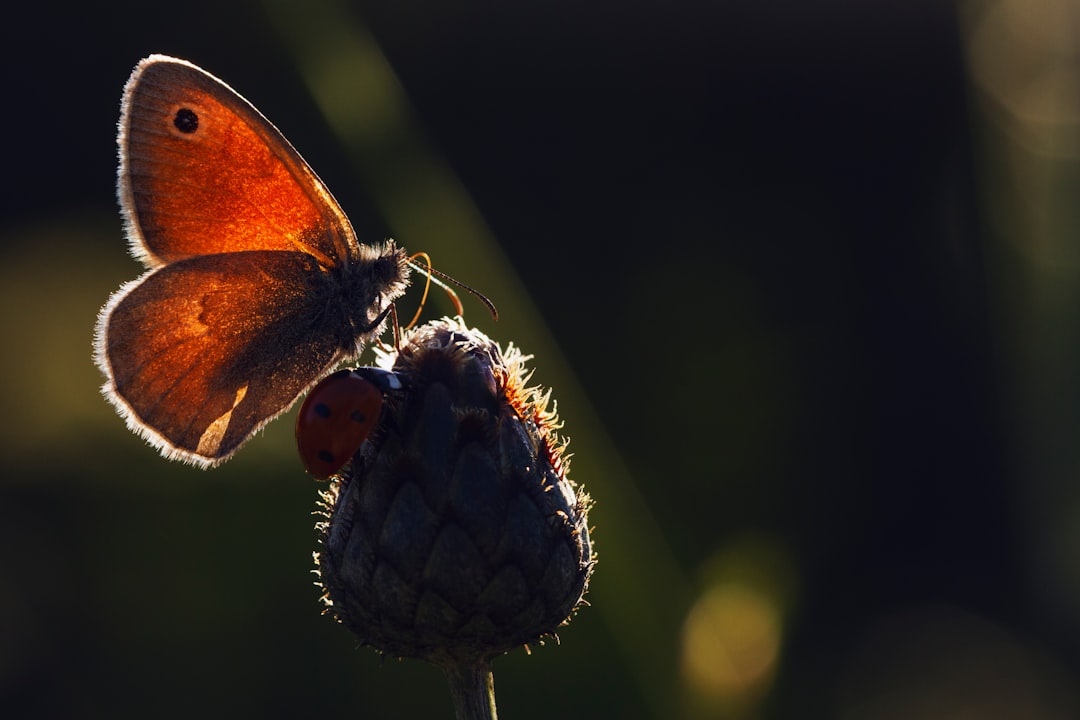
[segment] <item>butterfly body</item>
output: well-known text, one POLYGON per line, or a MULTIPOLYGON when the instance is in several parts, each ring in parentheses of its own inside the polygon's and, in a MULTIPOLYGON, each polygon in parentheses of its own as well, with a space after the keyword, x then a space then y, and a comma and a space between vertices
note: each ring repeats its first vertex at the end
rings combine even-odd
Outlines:
POLYGON ((340 362, 354 356, 382 330, 390 305, 408 286, 408 256, 391 241, 376 245, 359 244, 349 221, 322 182, 274 126, 230 87, 187 61, 152 55, 137 66, 125 88, 118 140, 120 160, 118 193, 132 254, 149 269, 143 276, 122 286, 100 312, 95 337, 95 359, 107 378, 103 391, 131 427, 168 457, 206 467, 227 459, 262 426, 289 408, 297 398, 340 362))

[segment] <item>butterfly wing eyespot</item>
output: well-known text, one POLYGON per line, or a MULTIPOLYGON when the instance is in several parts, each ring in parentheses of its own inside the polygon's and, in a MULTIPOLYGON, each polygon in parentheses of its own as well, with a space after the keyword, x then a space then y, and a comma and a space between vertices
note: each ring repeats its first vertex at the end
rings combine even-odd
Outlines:
POLYGON ((402 388, 397 374, 375 368, 365 367, 351 370, 341 370, 327 377, 315 386, 302 405, 296 422, 296 439, 301 460, 310 474, 319 479, 329 478, 346 465, 361 448, 379 421, 385 393, 402 388))

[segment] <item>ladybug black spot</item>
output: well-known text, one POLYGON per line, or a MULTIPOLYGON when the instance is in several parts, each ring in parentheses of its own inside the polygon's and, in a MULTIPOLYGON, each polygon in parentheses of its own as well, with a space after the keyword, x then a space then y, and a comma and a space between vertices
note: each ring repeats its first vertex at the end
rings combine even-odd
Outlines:
POLYGON ((331 411, 328 405, 324 403, 317 403, 313 409, 316 414, 321 418, 327 418, 331 416, 331 411))
POLYGON ((323 451, 319 451, 318 456, 321 461, 328 463, 332 463, 335 459, 332 453, 326 450, 321 450, 323 451))
POLYGON ((362 424, 365 422, 366 418, 364 414, 360 411, 356 410, 351 413, 350 418, 353 421, 357 423, 362 424))
POLYGON ((173 123, 177 130, 185 134, 191 134, 197 131, 199 124, 199 118, 197 114, 189 108, 180 108, 174 116, 173 123))

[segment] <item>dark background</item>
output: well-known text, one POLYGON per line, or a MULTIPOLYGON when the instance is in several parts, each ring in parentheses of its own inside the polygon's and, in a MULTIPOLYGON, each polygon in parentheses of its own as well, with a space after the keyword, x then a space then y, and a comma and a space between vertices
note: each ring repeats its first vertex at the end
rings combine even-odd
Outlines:
MULTIPOLYGON (((838 717, 1074 717, 1080 658, 1080 594, 1075 399, 1074 265, 1022 250, 1027 216, 993 191, 1012 182, 1007 160, 1026 150, 999 126, 1004 114, 972 80, 969 49, 981 15, 938 0, 621 3, 360 2, 338 8, 351 24, 370 32, 400 81, 424 145, 456 178, 513 269, 495 273, 438 231, 408 235, 378 201, 380 187, 425 187, 389 147, 376 163, 358 168, 322 116, 302 70, 305 57, 271 2, 183 3, 28 4, 2 31, 4 183, 0 201, 0 265, 4 331, 0 505, 0 707, 5 717, 276 716, 450 717, 449 697, 438 671, 413 661, 381 660, 320 614, 310 572, 316 487, 294 457, 290 414, 223 467, 206 473, 164 461, 130 434, 97 392, 101 379, 90 358, 94 316, 111 291, 141 271, 127 255, 114 197, 115 131, 121 88, 136 60, 154 51, 189 58, 230 83, 275 122, 328 183, 365 240, 395 235, 406 247, 431 251, 439 267, 488 293, 505 312, 497 325, 466 298, 468 317, 496 339, 535 353, 536 380, 554 385, 575 455, 572 476, 592 491, 599 562, 588 606, 555 642, 495 662, 498 701, 505 717, 838 717), (697 681, 687 649, 701 632, 727 671, 697 681)), ((1073 161, 1043 185, 1050 219, 1068 214, 1073 161)), ((305 51, 332 59, 344 26, 328 24, 305 51)), ((1045 232, 1067 251, 1075 244, 1068 217, 1045 232)), ((414 216, 435 213, 417 189, 414 216)))

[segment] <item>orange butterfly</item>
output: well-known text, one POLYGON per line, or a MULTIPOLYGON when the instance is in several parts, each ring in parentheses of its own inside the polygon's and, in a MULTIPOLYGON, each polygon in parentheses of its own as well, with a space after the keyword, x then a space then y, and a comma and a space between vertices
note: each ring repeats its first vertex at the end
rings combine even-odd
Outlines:
POLYGON ((119 201, 132 254, 149 269, 143 276, 122 286, 100 310, 95 333, 95 361, 107 377, 103 392, 131 428, 168 457, 207 467, 224 461, 265 424, 287 410, 304 391, 380 334, 392 304, 408 286, 410 259, 393 243, 360 245, 349 221, 324 184, 279 131, 247 101, 221 81, 189 62, 154 54, 137 64, 124 90, 119 127, 119 201))

